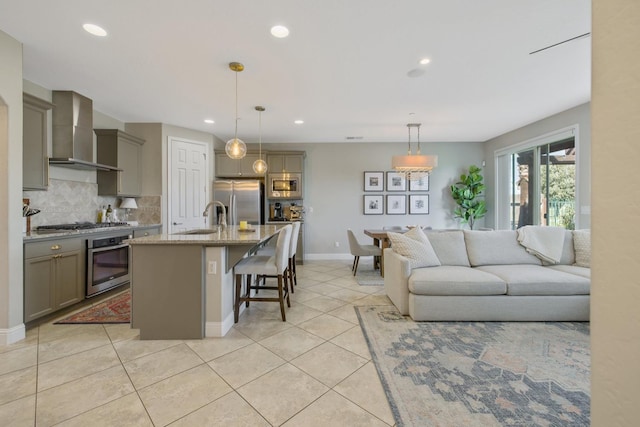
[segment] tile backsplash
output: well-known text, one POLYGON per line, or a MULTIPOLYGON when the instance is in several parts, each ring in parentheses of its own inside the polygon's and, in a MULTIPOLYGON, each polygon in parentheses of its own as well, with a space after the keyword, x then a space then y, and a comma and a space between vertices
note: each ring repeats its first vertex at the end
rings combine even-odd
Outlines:
MULTIPOLYGON (((84 182, 50 179, 48 191, 23 191, 23 197, 30 199, 30 207, 41 210, 39 214, 31 216, 31 229, 40 225, 61 224, 79 222, 96 222, 98 210, 103 206, 111 205, 117 213, 119 220, 124 220, 124 209, 117 209, 120 203, 120 198, 108 196, 99 196, 97 184, 84 182)), ((128 221, 137 221, 141 224, 161 224, 161 196, 143 196, 136 199, 138 209, 130 211, 128 221)))

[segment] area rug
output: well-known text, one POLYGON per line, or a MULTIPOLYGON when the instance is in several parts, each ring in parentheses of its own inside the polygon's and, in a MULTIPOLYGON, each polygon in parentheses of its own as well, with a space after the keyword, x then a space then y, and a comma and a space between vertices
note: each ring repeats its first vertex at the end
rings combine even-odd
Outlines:
POLYGON ((124 292, 67 317, 53 323, 55 324, 94 324, 107 323, 111 324, 120 323, 130 323, 130 304, 131 298, 129 289, 124 292))
POLYGON ((356 308, 360 323, 398 426, 590 426, 590 368, 589 323, 575 322, 416 322, 401 315, 391 306, 366 306, 356 308))

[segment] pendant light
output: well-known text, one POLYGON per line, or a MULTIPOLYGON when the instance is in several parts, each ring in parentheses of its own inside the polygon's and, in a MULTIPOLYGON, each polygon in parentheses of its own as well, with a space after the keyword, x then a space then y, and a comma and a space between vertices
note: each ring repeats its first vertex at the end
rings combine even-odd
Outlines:
POLYGON ((238 112, 238 73, 244 71, 244 65, 238 62, 229 62, 229 68, 236 73, 235 92, 236 90, 235 97, 236 102, 235 107, 235 131, 234 138, 226 142, 225 149, 227 155, 233 159, 241 159, 245 157, 246 153, 246 144, 237 137, 238 119, 239 121, 238 112))
POLYGON ((258 174, 262 175, 266 173, 268 166, 266 162, 262 159, 261 144, 261 116, 263 111, 265 111, 265 107, 261 106, 255 106, 255 110, 259 112, 259 159, 253 162, 253 170, 258 174))
POLYGON ((392 168, 396 171, 404 174, 407 179, 413 181, 418 180, 427 175, 431 172, 433 168, 437 167, 438 157, 434 155, 421 155, 420 140, 420 123, 407 123, 408 133, 408 153, 404 156, 392 156, 392 168), (415 155, 412 154, 411 145, 411 128, 417 128, 417 135, 418 147, 415 155))

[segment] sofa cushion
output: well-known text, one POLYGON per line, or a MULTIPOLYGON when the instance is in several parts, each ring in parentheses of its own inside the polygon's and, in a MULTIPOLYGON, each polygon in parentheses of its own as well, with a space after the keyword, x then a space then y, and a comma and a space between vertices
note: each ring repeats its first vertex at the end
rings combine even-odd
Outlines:
POLYGON ((412 269, 422 267, 440 266, 440 262, 431 245, 421 229, 417 227, 404 234, 388 232, 387 235, 391 243, 391 248, 399 254, 407 258, 412 269))
POLYGON ((468 256, 471 266, 494 265, 503 265, 524 264, 541 265, 541 260, 535 256, 527 252, 525 248, 518 243, 517 236, 517 232, 513 230, 479 231, 475 230, 464 230, 464 235, 468 256))
POLYGON ((414 294, 423 295, 502 295, 506 294, 507 288, 506 283, 502 280, 494 275, 475 269, 467 267, 455 266, 441 266, 434 267, 414 269, 408 281, 409 291, 414 294))
POLYGON ((464 266, 469 267, 470 265, 467 253, 464 237, 462 230, 448 231, 435 231, 427 231, 426 235, 430 242, 441 264, 441 265, 460 266, 464 266))
POLYGON ((558 265, 570 265, 575 263, 575 255, 573 239, 573 234, 572 230, 566 230, 565 233, 562 255, 558 265))
POLYGON ((521 265, 496 265, 476 267, 480 270, 494 275, 507 282, 507 295, 586 295, 590 294, 590 280, 584 277, 560 271, 547 267, 525 264, 521 265))
POLYGON ((575 264, 582 267, 590 267, 591 251, 590 230, 574 230, 573 233, 573 240, 575 252, 575 264))
POLYGON ((552 269, 572 274, 578 275, 582 277, 591 278, 591 272, 590 268, 577 266, 577 265, 552 265, 547 267, 552 269))

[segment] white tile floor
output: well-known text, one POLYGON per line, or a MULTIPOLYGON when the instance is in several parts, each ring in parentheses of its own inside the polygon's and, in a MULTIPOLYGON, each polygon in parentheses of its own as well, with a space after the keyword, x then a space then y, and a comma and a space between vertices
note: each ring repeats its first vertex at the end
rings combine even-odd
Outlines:
MULTIPOLYGON (((298 266, 298 285, 286 313, 288 322, 281 322, 278 303, 254 303, 241 315, 239 323, 224 337, 190 341, 139 341, 136 331, 125 325, 55 325, 48 323, 29 330, 26 339, 10 346, 0 347, 0 426, 275 426, 393 426, 394 421, 353 308, 357 305, 385 305, 390 303, 381 286, 359 286, 351 274, 349 261, 317 261, 298 266)), ((359 268, 372 268, 365 264, 359 268)))

